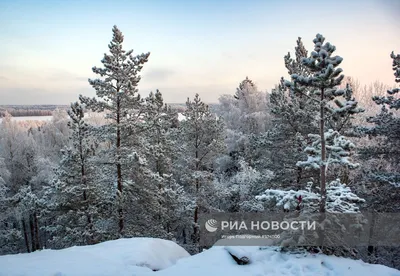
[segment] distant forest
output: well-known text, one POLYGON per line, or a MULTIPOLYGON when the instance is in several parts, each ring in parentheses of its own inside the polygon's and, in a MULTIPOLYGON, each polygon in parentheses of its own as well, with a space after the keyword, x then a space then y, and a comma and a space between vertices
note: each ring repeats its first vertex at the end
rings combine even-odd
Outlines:
POLYGON ((67 105, 0 105, 0 117, 4 117, 6 112, 7 112, 12 115, 11 116, 15 117, 30 116, 51 116, 53 111, 57 109, 67 110, 70 107, 67 105))
MULTIPOLYGON (((15 117, 32 116, 52 116, 52 112, 57 109, 62 110, 67 110, 71 107, 68 105, 0 105, 0 118, 5 116, 7 111, 11 116, 15 117)), ((179 111, 183 111, 185 108, 185 104, 181 103, 175 103, 170 105, 179 111)), ((209 107, 214 106, 213 104, 209 107)))

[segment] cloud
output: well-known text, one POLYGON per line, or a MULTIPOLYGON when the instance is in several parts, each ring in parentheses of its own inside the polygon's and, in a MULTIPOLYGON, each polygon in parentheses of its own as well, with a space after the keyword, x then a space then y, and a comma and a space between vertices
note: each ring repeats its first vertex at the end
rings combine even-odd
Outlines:
POLYGON ((5 77, 0 75, 0 80, 9 80, 9 78, 5 77))

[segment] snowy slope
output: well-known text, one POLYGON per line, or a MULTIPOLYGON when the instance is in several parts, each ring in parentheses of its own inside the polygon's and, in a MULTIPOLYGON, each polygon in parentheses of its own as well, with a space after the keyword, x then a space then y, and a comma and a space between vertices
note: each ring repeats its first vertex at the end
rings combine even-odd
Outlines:
POLYGON ((77 246, 61 250, 44 250, 35 252, 28 254, 23 254, 0 256, 0 276, 81 276, 89 276, 94 275, 98 276, 137 275, 155 270, 163 269, 174 264, 178 259, 190 256, 185 250, 174 242, 160 239, 146 238, 133 238, 129 239, 122 239, 111 241, 89 246, 77 246), (140 274, 132 274, 132 272, 137 272, 140 274))
POLYGON ((190 270, 190 276, 204 276, 219 275, 240 276, 245 275, 260 276, 264 275, 273 276, 283 275, 290 276, 360 276, 400 276, 400 271, 383 266, 367 264, 361 261, 354 260, 323 255, 294 255, 277 252, 273 248, 265 250, 261 250, 257 247, 233 247, 229 248, 221 247, 214 247, 200 254, 178 261, 177 265, 171 267, 156 274, 158 276, 186 275, 190 270), (248 265, 238 266, 228 252, 228 251, 239 257, 247 256, 252 262, 248 265))
POLYGON ((62 250, 48 250, 27 254, 0 256, 0 276, 103 276, 116 276, 120 275, 139 276, 219 276, 223 275, 236 276, 249 275, 256 276, 269 275, 306 276, 310 275, 343 276, 400 276, 400 271, 379 265, 372 265, 359 261, 323 255, 300 255, 279 253, 272 248, 261 251, 258 247, 214 247, 200 254, 189 257, 187 252, 173 242, 148 238, 133 238, 106 242, 98 245, 79 247, 74 247, 62 250), (249 258, 252 263, 239 267, 227 251, 239 257, 245 256, 249 258), (155 272, 150 269, 163 269, 155 272))

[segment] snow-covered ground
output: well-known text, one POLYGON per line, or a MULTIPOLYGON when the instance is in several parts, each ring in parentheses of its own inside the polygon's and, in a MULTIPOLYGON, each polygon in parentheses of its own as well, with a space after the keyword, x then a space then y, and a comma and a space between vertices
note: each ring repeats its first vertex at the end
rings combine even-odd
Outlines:
POLYGON ((298 255, 281 253, 272 248, 262 250, 258 247, 214 247, 194 256, 190 256, 184 249, 172 242, 158 239, 144 238, 133 238, 106 242, 91 246, 74 247, 62 250, 44 250, 28 254, 0 256, 0 276, 103 276, 115 276, 120 275, 125 276, 181 276, 185 275, 196 276, 215 276, 269 275, 306 276, 310 275, 345 276, 400 276, 400 271, 379 265, 372 265, 348 259, 322 255, 298 255), (250 258, 250 265, 239 265, 234 261, 229 252, 240 258, 244 256, 250 258))
POLYGON ((245 275, 264 276, 276 276, 280 275, 293 276, 387 276, 400 276, 400 271, 383 266, 367 264, 361 261, 354 260, 323 255, 298 255, 281 253, 272 248, 261 250, 257 247, 234 247, 230 248, 222 247, 214 247, 205 252, 179 261, 176 265, 158 273, 163 276, 181 275, 200 276, 220 275, 239 276, 245 275), (239 257, 246 256, 250 259, 251 263, 247 265, 237 265, 233 258, 229 255, 228 250, 239 257))
POLYGON ((100 243, 95 245, 87 246, 76 246, 61 250, 43 250, 30 253, 12 255, 0 256, 0 276, 93 276, 117 276, 148 275, 144 273, 167 268, 175 263, 179 259, 191 256, 182 247, 171 241, 149 238, 133 238, 131 239, 122 239, 100 243))

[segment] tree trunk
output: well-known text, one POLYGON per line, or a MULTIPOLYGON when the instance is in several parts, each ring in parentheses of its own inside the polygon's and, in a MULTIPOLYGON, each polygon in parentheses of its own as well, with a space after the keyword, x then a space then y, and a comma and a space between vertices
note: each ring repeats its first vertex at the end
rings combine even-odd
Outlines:
MULTIPOLYGON (((196 205, 194 213, 194 217, 193 234, 193 243, 195 243, 196 244, 198 240, 198 227, 197 225, 198 221, 199 201, 199 192, 200 184, 198 179, 196 178, 195 190, 196 192, 196 205)), ((196 128, 195 147, 195 157, 196 161, 195 170, 198 171, 200 167, 199 160, 198 161, 199 155, 199 141, 197 126, 196 128)))
POLYGON ((32 252, 36 251, 35 237, 35 233, 33 219, 32 215, 30 215, 29 218, 30 231, 31 237, 31 242, 32 252))
MULTIPOLYGON (((121 137, 120 124, 120 112, 121 114, 120 101, 118 97, 117 102, 117 128, 116 139, 117 161, 117 165, 116 163, 117 171, 117 187, 120 199, 118 211, 119 227, 119 235, 121 236, 123 232, 124 224, 124 222, 122 204, 121 199, 122 201, 122 170, 120 160, 121 137)), ((119 87, 116 92, 119 93, 119 87)))
POLYGON ((182 230, 183 244, 187 244, 186 233, 185 229, 182 230))
MULTIPOLYGON (((81 165, 81 176, 83 188, 83 200, 85 208, 85 211, 87 219, 87 225, 88 223, 90 234, 92 231, 92 221, 91 217, 89 213, 89 204, 87 192, 88 187, 87 186, 87 182, 85 164, 85 158, 84 151, 82 143, 83 137, 82 137, 80 129, 79 130, 79 149, 81 165)), ((91 240, 87 241, 88 244, 91 244, 91 240)))
POLYGON ((326 159, 326 155, 325 134, 324 136, 325 130, 325 120, 324 115, 325 117, 324 110, 325 106, 324 105, 324 88, 322 88, 321 91, 321 95, 320 116, 320 125, 321 147, 321 164, 322 162, 320 169, 320 186, 321 200, 319 208, 320 213, 324 213, 325 211, 326 199, 326 163, 325 165, 326 159))
POLYGON ((197 224, 198 220, 198 211, 199 207, 197 205, 195 208, 194 214, 194 218, 193 235, 193 242, 196 243, 197 243, 198 239, 198 228, 197 224))
POLYGON ((300 184, 302 173, 302 169, 301 167, 297 167, 297 170, 296 183, 300 190, 300 184))
MULTIPOLYGON (((197 225, 198 221, 199 203, 198 197, 200 196, 198 195, 199 189, 199 181, 200 180, 196 179, 196 208, 195 206, 193 221, 194 219, 193 232, 193 242, 196 243, 197 243, 198 239, 198 227, 197 225)), ((197 156, 197 151, 196 154, 197 156)))
POLYGON ((318 235, 319 242, 318 242, 322 249, 324 242, 325 238, 324 237, 324 233, 325 233, 321 227, 326 218, 325 210, 326 204, 326 163, 325 165, 326 159, 326 152, 325 137, 324 133, 325 129, 324 107, 324 88, 321 89, 320 118, 320 126, 321 148, 321 156, 320 177, 320 187, 321 199, 319 209, 320 214, 319 215, 319 228, 317 233, 318 235))
POLYGON ((44 224, 43 239, 43 248, 47 248, 47 222, 45 219, 44 224))
MULTIPOLYGON (((302 176, 302 168, 298 166, 297 169, 296 183, 299 189, 302 187, 300 187, 300 183, 302 176)), ((297 150, 299 154, 303 152, 303 150, 302 145, 300 141, 298 141, 298 146, 297 150)))
POLYGON ((367 248, 368 252, 368 256, 370 259, 374 257, 375 257, 376 252, 375 247, 371 245, 373 241, 374 235, 374 229, 376 226, 376 216, 374 212, 372 212, 371 215, 372 215, 371 220, 371 222, 369 230, 369 244, 367 248))
POLYGON ((22 224, 24 237, 25 243, 26 248, 28 253, 32 252, 30 250, 28 236, 26 226, 25 220, 22 217, 21 222, 22 224))
POLYGON ((35 246, 38 251, 40 248, 39 231, 38 220, 36 210, 33 215, 34 220, 35 236, 35 246))

